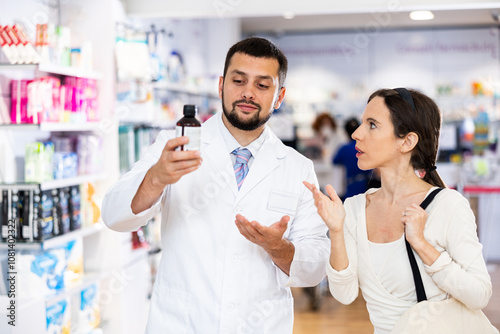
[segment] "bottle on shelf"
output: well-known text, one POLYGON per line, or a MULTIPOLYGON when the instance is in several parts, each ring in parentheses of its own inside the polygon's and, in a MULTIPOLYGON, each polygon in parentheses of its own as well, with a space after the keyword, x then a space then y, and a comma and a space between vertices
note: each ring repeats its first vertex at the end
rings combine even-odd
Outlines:
POLYGON ((189 143, 181 146, 177 149, 186 151, 195 150, 200 150, 201 134, 201 124, 196 117, 197 111, 197 105, 184 105, 183 110, 184 117, 179 120, 176 124, 176 137, 185 136, 189 137, 189 143))

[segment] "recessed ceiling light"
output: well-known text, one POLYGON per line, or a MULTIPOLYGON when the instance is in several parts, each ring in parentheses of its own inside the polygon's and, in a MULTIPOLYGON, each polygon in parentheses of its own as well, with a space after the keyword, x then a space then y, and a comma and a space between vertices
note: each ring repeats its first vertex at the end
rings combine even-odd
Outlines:
POLYGON ((423 11, 414 11, 410 12, 410 18, 413 20, 430 20, 434 19, 434 15, 431 11, 427 11, 421 10, 423 11))
POLYGON ((283 17, 286 19, 293 19, 295 16, 294 12, 289 12, 291 11, 283 13, 283 17))

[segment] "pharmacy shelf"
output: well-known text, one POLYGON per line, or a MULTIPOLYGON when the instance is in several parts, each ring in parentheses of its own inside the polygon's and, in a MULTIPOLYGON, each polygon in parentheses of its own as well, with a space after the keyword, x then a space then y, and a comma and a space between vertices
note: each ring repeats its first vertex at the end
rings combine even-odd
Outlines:
POLYGON ((149 121, 140 120, 128 119, 121 119, 120 121, 120 125, 131 125, 137 127, 143 126, 147 127, 163 129, 174 129, 176 125, 176 121, 172 120, 156 121, 153 120, 149 121))
POLYGON ((94 174, 81 175, 74 177, 70 178, 58 179, 44 182, 40 183, 11 183, 13 184, 5 183, 0 183, 0 189, 6 189, 20 187, 24 189, 31 189, 38 188, 43 191, 71 186, 78 185, 89 182, 93 182, 102 180, 106 178, 106 173, 100 173, 94 174))
POLYGON ((51 122, 44 122, 40 124, 40 130, 43 131, 59 132, 68 131, 72 132, 85 131, 95 131, 100 129, 101 122, 93 122, 73 123, 51 122))
POLYGON ((45 63, 35 64, 8 64, 2 63, 0 66, 0 70, 37 70, 41 72, 67 76, 77 77, 91 79, 99 80, 103 78, 103 76, 100 72, 67 66, 63 66, 45 63))
POLYGON ((14 64, 4 63, 0 63, 0 71, 3 70, 28 70, 32 71, 37 69, 39 65, 35 64, 14 64))
POLYGON ((81 228, 77 230, 73 231, 57 236, 51 238, 40 242, 26 242, 16 241, 9 249, 9 244, 4 242, 0 242, 0 250, 10 249, 14 248, 16 251, 23 250, 42 250, 51 249, 60 246, 64 245, 68 242, 80 237, 84 237, 95 234, 102 230, 103 226, 103 223, 97 223, 90 226, 81 228))
POLYGON ((39 124, 0 124, 0 130, 16 130, 23 131, 27 130, 31 131, 36 130, 51 132, 79 132, 96 131, 100 129, 101 122, 85 122, 81 123, 47 122, 43 122, 39 124))
MULTIPOLYGON (((52 304, 57 302, 67 297, 70 297, 76 293, 78 293, 87 287, 95 283, 99 283, 105 276, 101 274, 93 273, 85 273, 81 278, 70 285, 59 291, 53 294, 48 295, 44 296, 41 295, 37 296, 31 296, 29 299, 21 297, 18 300, 18 305, 21 307, 26 307, 40 302, 45 307, 46 303, 52 304)), ((3 300, 9 302, 9 298, 5 295, 0 295, 0 302, 3 300)))
POLYGON ((38 65, 38 71, 43 72, 54 74, 83 78, 100 80, 104 77, 102 74, 96 71, 64 66, 49 64, 44 64, 42 63, 38 65))
POLYGON ((220 98, 216 92, 200 90, 200 89, 193 88, 177 85, 165 83, 156 83, 153 87, 158 90, 162 90, 191 95, 202 96, 203 96, 216 99, 220 98))
POLYGON ((0 124, 0 131, 3 130, 9 130, 30 131, 34 131, 39 130, 39 124, 0 124))
POLYGON ((93 284, 98 283, 106 276, 96 273, 84 273, 83 277, 79 280, 72 284, 66 287, 60 291, 52 295, 45 296, 44 299, 47 304, 51 304, 56 303, 66 298, 69 298, 76 294, 80 292, 84 289, 93 284))
POLYGON ((106 177, 106 173, 101 173, 97 174, 80 175, 72 178, 67 178, 48 181, 40 183, 40 188, 42 191, 47 190, 65 187, 71 186, 78 185, 89 182, 93 182, 105 179, 106 177))

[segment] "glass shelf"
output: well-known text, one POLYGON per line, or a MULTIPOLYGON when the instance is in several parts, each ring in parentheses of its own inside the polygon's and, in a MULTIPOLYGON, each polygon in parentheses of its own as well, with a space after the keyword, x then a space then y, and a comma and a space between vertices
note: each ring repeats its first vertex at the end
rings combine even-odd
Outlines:
POLYGON ((0 130, 36 130, 52 132, 67 132, 90 131, 96 131, 100 129, 100 122, 86 122, 80 123, 58 122, 43 122, 39 124, 0 124, 0 130))
POLYGON ((50 73, 52 74, 68 76, 84 78, 99 80, 103 78, 103 75, 99 72, 93 70, 89 70, 78 68, 73 67, 50 64, 45 63, 35 64, 10 64, 2 63, 0 66, 0 70, 37 70, 40 72, 50 73))
POLYGON ((213 91, 207 91, 194 88, 185 87, 183 86, 165 83, 156 83, 153 87, 158 90, 162 90, 185 94, 198 96, 202 96, 210 98, 218 99, 219 97, 216 91, 212 92, 213 91))
MULTIPOLYGON (((40 242, 28 242, 16 241, 13 247, 16 251, 23 250, 43 250, 55 248, 63 245, 77 238, 92 235, 102 230, 104 224, 100 223, 96 223, 91 226, 85 227, 57 236, 50 238, 40 242)), ((0 242, 0 250, 8 249, 8 243, 4 242, 0 242)))
POLYGON ((22 183, 4 184, 0 183, 0 189, 6 189, 16 187, 22 187, 23 189, 38 188, 43 191, 48 190, 71 186, 83 184, 84 183, 97 181, 102 180, 106 178, 106 173, 101 173, 97 174, 79 175, 72 178, 66 178, 48 181, 40 183, 22 183))

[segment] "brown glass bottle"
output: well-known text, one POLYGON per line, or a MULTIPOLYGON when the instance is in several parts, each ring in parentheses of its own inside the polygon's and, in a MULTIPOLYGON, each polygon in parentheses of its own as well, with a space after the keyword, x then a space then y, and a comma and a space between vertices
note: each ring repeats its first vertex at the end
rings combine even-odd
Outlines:
POLYGON ((184 117, 179 120, 176 124, 176 137, 185 136, 189 137, 189 143, 181 146, 176 149, 183 150, 187 151, 192 150, 200 150, 201 134, 201 124, 196 117, 197 111, 197 105, 184 105, 183 109, 183 113, 184 117))

